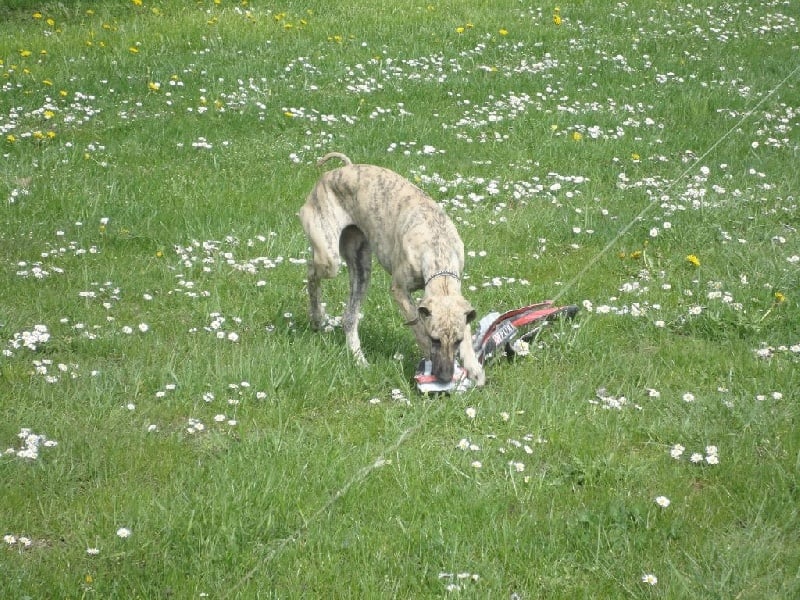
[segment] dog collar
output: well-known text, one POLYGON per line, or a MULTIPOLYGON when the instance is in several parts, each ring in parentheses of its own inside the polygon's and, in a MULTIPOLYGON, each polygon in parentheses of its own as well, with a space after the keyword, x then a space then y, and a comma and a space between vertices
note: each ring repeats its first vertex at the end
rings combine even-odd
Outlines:
POLYGON ((434 279, 440 277, 451 277, 459 281, 460 281, 459 275, 452 271, 447 270, 443 270, 433 273, 425 282, 425 287, 434 279))

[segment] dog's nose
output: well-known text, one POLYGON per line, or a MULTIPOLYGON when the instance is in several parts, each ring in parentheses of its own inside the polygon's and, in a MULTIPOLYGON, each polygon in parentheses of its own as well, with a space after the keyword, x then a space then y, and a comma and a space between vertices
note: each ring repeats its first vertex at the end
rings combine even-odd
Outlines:
POLYGON ((454 363, 445 363, 438 366, 438 368, 434 370, 434 374, 438 381, 442 383, 449 383, 452 381, 454 372, 454 363))

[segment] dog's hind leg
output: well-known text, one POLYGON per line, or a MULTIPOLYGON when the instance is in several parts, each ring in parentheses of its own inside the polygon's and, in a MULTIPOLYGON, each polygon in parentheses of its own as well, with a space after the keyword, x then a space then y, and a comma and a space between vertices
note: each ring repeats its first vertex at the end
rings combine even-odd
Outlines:
POLYGON ((347 265, 350 288, 350 292, 343 319, 343 326, 348 347, 359 364, 366 366, 367 362, 362 350, 358 330, 361 305, 370 282, 372 265, 372 252, 368 241, 363 232, 356 227, 351 225, 345 228, 342 232, 340 240, 340 251, 347 265))
POLYGON ((335 224, 325 219, 320 211, 310 201, 301 208, 299 215, 302 224, 311 244, 312 256, 308 264, 308 280, 307 285, 309 297, 309 315, 312 328, 319 329, 323 326, 324 316, 321 294, 321 278, 333 278, 337 274, 341 261, 338 245, 339 240, 331 237, 331 230, 335 230, 335 224))

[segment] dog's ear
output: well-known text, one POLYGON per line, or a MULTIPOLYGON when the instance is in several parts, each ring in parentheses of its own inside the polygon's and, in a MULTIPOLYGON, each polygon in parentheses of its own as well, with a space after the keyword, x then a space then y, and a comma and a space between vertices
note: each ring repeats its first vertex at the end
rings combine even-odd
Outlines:
POLYGON ((467 324, 471 323, 476 317, 476 311, 469 302, 464 299, 462 301, 462 305, 466 321, 467 324))

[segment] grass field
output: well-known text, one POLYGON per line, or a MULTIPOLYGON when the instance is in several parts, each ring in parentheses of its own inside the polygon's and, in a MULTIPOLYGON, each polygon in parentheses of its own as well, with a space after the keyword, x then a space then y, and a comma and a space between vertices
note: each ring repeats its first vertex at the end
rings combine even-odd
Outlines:
MULTIPOLYGON (((682 2, 643 0, 539 4, 518 0, 373 3, 147 0, 86 2, 0 1, 0 482, 0 598, 587 598, 786 599, 800 597, 800 234, 800 6, 792 0, 682 2), (309 330, 304 279, 310 250, 295 214, 320 172, 314 161, 328 150, 393 169, 425 189, 455 220, 468 252, 464 293, 481 314, 545 300, 582 307, 575 321, 546 330, 525 358, 488 364, 486 388, 446 397, 423 397, 411 385, 418 352, 388 292, 389 278, 376 269, 360 332, 370 367, 359 369, 347 354, 341 329, 319 334, 309 330)), ((344 274, 324 287, 330 314, 341 314, 347 280, 344 274)))

